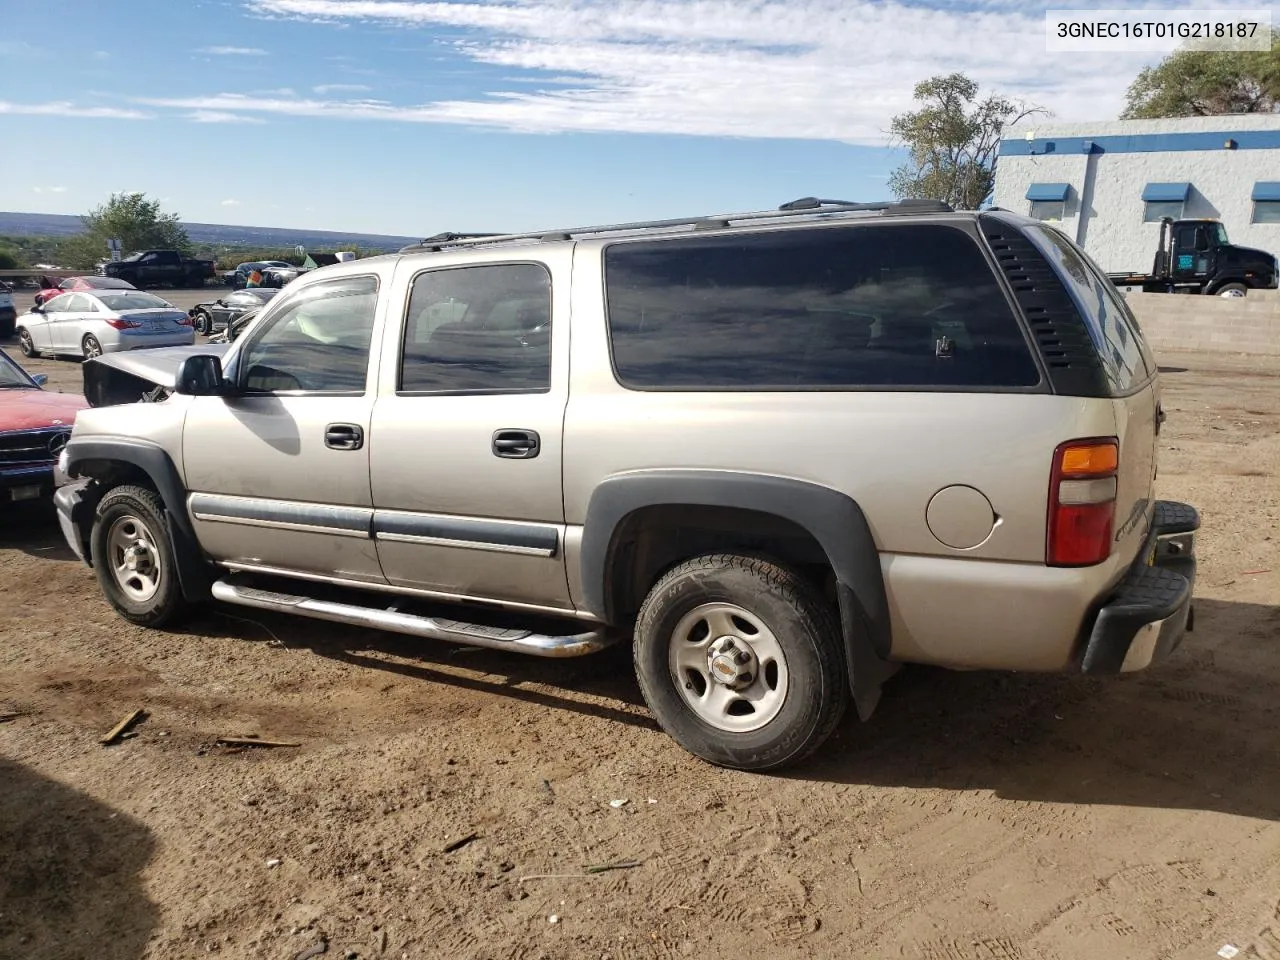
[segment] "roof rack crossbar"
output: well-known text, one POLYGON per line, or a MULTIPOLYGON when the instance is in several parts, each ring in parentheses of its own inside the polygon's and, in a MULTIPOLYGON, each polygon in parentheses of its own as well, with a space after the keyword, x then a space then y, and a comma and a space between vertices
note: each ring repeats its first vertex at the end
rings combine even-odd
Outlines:
POLYGON ((913 199, 861 203, 804 198, 784 205, 778 209, 726 214, 653 220, 505 234, 469 234, 443 233, 403 248, 402 252, 427 249, 437 251, 447 248, 484 246, 522 241, 565 240, 585 236, 680 228, 696 230, 724 228, 733 223, 854 212, 951 212, 953 208, 942 201, 913 199))

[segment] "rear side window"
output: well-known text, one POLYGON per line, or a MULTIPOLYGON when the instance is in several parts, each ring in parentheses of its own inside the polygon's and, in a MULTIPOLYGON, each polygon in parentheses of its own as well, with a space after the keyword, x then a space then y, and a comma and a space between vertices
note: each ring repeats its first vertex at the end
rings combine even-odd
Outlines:
POLYGON ((1066 285, 1082 316, 1101 359, 1114 393, 1123 396, 1144 385, 1155 369, 1151 354, 1144 343, 1136 320, 1113 283, 1107 279, 1085 253, 1057 229, 1035 226, 1027 231, 1054 266, 1066 285))
POLYGON ((956 228, 935 223, 819 228, 720 237, 620 243, 607 247, 604 258, 610 338, 615 373, 620 383, 632 389, 777 390, 832 389, 945 389, 1030 388, 1041 379, 1019 324, 975 240, 956 228))
POLYGON ((545 266, 529 263, 507 263, 443 269, 421 273, 414 281, 408 307, 398 390, 409 393, 512 393, 549 391, 551 370, 551 278, 545 266))

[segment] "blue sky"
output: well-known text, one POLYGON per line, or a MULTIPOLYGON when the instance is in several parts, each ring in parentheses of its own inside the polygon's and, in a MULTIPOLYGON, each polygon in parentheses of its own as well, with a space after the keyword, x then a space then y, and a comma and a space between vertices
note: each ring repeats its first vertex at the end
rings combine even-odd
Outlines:
MULTIPOLYGON (((1042 5, 1008 0, 157 0, 6 0, 0 44, 0 210, 80 214, 120 190, 143 190, 186 220, 416 235, 449 230, 509 230, 760 208, 808 194, 870 200, 887 196, 886 176, 902 160, 885 133, 891 116, 910 107, 914 81, 962 69, 984 86, 1049 107, 1057 120, 1114 119, 1128 83, 1151 54, 1046 54, 1042 5)), ((1196 7, 1240 6, 1200 0, 1196 7)))

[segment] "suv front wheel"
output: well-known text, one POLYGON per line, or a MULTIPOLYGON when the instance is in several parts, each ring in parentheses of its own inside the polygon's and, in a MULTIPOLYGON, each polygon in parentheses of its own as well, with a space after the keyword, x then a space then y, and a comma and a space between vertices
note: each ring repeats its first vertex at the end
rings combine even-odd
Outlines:
POLYGON ((131 485, 117 487, 106 494, 99 503, 90 537, 91 558, 103 593, 118 613, 130 622, 147 627, 159 627, 176 619, 187 609, 177 577, 175 559, 166 528, 163 504, 157 494, 145 488, 131 485))
POLYGON ((840 632, 834 612, 803 579, 783 566, 761 559, 736 555, 713 555, 694 558, 672 569, 655 585, 643 603, 635 631, 634 654, 637 675, 645 700, 663 729, 688 751, 710 763, 735 769, 760 771, 780 768, 803 759, 827 739, 843 715, 849 696, 840 632))

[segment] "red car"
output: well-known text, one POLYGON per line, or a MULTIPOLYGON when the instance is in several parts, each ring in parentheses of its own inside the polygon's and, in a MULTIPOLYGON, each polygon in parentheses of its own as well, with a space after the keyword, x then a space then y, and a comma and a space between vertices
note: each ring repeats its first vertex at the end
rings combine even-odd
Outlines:
POLYGON ((0 504, 52 496, 54 466, 70 435, 77 413, 89 406, 83 397, 49 392, 43 390, 44 376, 32 377, 0 349, 0 504))
POLYGON ((102 290, 109 289, 115 290, 122 289, 130 290, 135 289, 134 285, 124 280, 93 275, 68 278, 55 285, 50 278, 41 278, 42 288, 35 294, 35 304, 41 305, 56 296, 66 292, 102 290))

